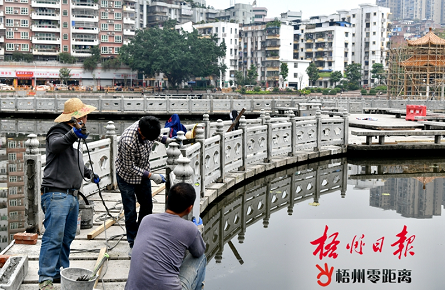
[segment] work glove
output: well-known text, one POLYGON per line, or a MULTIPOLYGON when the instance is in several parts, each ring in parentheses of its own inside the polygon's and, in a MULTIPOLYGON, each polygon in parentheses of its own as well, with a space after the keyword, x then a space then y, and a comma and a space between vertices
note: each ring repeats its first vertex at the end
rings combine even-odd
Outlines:
POLYGON ((198 226, 203 224, 203 222, 201 218, 199 217, 197 221, 195 217, 193 217, 192 220, 194 224, 198 226))
POLYGON ((176 141, 176 136, 175 136, 171 138, 167 138, 165 142, 166 147, 167 146, 173 141, 177 142, 176 141))
POLYGON ((155 174, 151 173, 151 176, 150 174, 149 179, 154 181, 157 184, 165 183, 166 181, 163 175, 159 174, 155 174))
POLYGON ((83 135, 82 130, 83 129, 79 128, 80 129, 73 127, 73 130, 75 134, 78 138, 85 139, 87 138, 89 134, 88 133, 84 134, 83 135))
POLYGON ((94 174, 92 180, 94 183, 99 184, 100 180, 100 176, 99 178, 98 174, 94 174))

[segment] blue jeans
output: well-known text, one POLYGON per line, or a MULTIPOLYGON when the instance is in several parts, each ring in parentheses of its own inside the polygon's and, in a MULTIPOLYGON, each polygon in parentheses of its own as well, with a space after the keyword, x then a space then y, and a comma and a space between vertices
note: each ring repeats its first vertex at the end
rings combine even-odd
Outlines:
POLYGON ((130 184, 123 180, 117 173, 117 181, 119 189, 121 194, 124 211, 127 240, 132 249, 134 242, 140 223, 145 216, 152 213, 152 208, 153 206, 152 201, 151 182, 149 179, 143 178, 140 184, 130 184), (136 199, 140 206, 139 213, 139 217, 137 217, 136 206, 136 199))
POLYGON ((75 237, 77 226, 79 208, 79 204, 77 198, 66 193, 52 192, 47 192, 41 196, 41 205, 45 216, 44 223, 45 231, 42 238, 39 260, 39 283, 46 280, 52 280, 55 278, 60 278, 60 267, 69 268, 69 262, 70 246, 75 237))
POLYGON ((205 277, 205 272, 207 260, 204 253, 201 257, 195 258, 189 253, 184 260, 180 268, 179 277, 181 284, 183 290, 200 290, 204 288, 203 284, 205 277))

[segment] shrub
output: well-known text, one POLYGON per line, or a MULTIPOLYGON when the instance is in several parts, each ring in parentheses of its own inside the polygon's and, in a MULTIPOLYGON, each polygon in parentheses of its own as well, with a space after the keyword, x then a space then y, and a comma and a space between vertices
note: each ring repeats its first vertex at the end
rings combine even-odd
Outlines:
POLYGON ((254 92, 260 92, 261 91, 261 87, 257 86, 256 85, 253 89, 254 92))
POLYGON ((245 94, 246 92, 246 88, 245 87, 241 87, 240 92, 240 93, 245 94))
POLYGON ((292 92, 292 88, 291 90, 288 86, 286 89, 286 92, 292 92))
POLYGON ((369 93, 370 95, 374 95, 378 92, 374 89, 370 89, 369 93))
POLYGON ((328 95, 330 93, 330 89, 326 88, 327 89, 322 89, 322 95, 328 95))
POLYGON ((322 92, 322 88, 317 87, 316 89, 315 87, 315 92, 317 93, 321 93, 322 92))
POLYGON ((367 90, 365 89, 361 89, 361 93, 362 95, 366 95, 367 94, 367 90))
POLYGON ((273 92, 279 92, 279 88, 278 87, 274 87, 273 90, 273 92))

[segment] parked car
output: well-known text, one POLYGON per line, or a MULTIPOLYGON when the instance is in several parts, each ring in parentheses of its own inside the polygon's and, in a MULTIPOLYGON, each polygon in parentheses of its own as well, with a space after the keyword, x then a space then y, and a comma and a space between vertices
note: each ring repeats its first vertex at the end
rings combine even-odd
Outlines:
POLYGON ((51 90, 51 87, 48 85, 38 85, 36 88, 37 91, 42 91, 51 90))
POLYGON ((68 86, 64 84, 55 84, 55 90, 68 90, 68 86))
POLYGON ((6 84, 0 84, 0 90, 9 91, 14 91, 14 87, 10 86, 6 84))

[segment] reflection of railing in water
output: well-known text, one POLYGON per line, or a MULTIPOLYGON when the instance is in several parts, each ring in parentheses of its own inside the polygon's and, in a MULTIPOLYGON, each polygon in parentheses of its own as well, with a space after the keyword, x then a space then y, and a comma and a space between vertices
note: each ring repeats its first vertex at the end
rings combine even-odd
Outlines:
MULTIPOLYGON (((321 194, 337 191, 341 192, 342 198, 345 194, 347 185, 347 165, 346 158, 329 160, 303 165, 280 171, 254 181, 227 194, 223 200, 213 207, 204 215, 203 219, 205 226, 203 237, 207 245, 206 255, 210 261, 214 256, 217 263, 221 262, 224 245, 237 235, 239 243, 244 243, 246 228, 263 219, 263 226, 267 229, 271 214, 287 207, 288 214, 292 216, 294 204, 310 199, 317 203, 321 194)), ((235 253, 241 263, 241 258, 235 253)), ((235 249, 232 243, 231 250, 235 249)))

